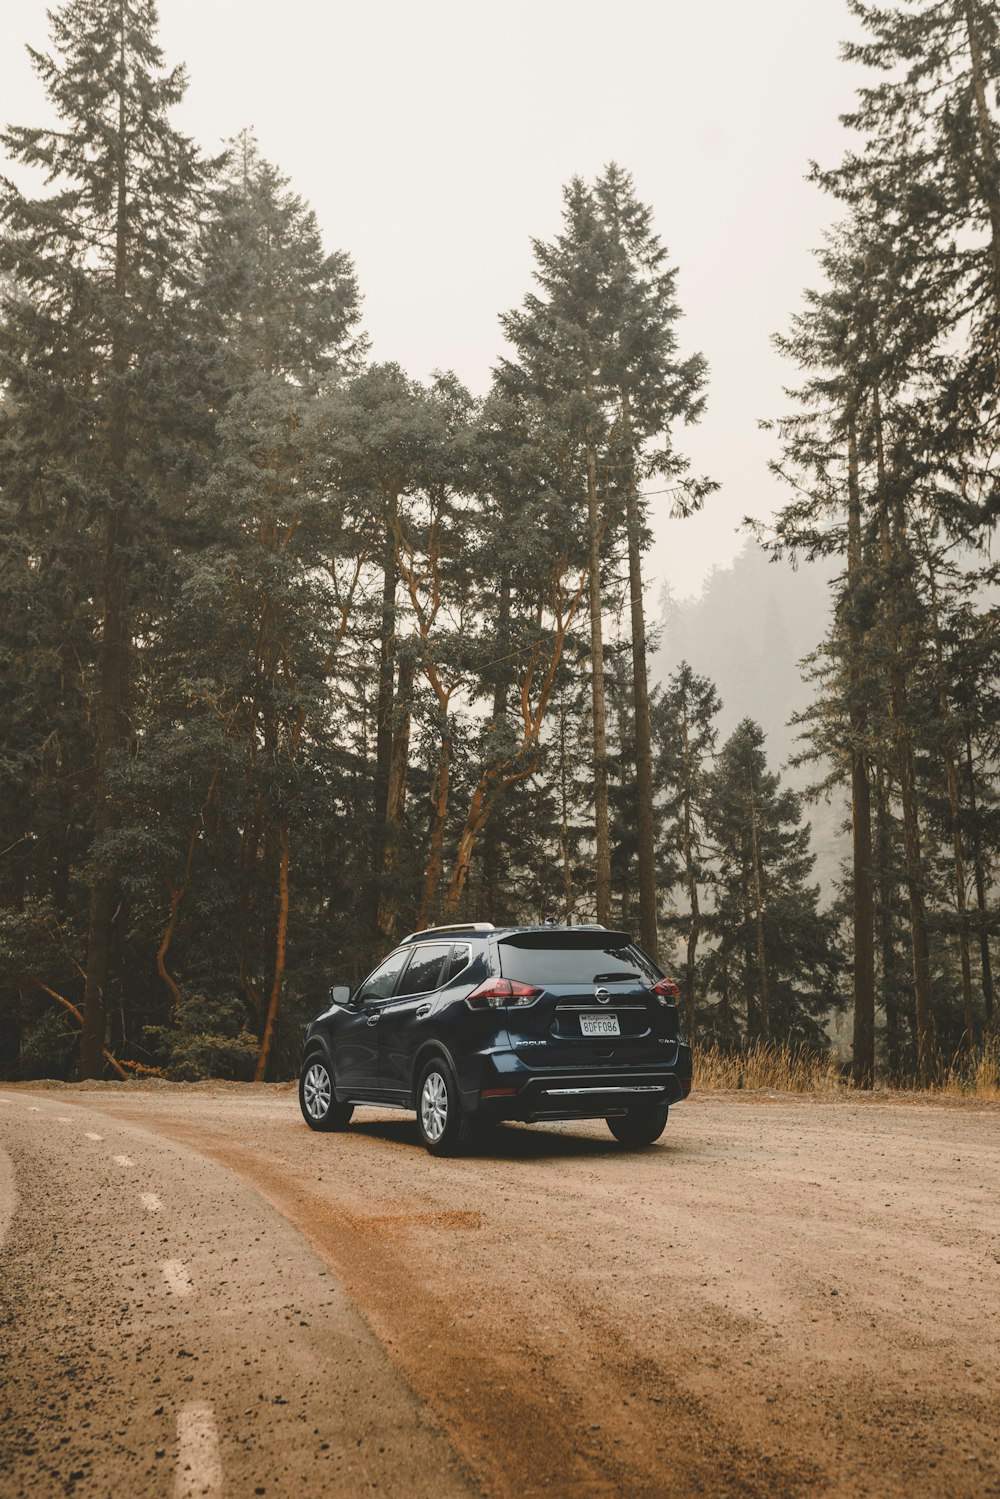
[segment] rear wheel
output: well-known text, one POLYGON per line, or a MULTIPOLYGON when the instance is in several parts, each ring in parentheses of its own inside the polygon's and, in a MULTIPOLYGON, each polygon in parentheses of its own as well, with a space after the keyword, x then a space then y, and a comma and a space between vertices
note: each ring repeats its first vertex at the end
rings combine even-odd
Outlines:
POLYGON ((657 1140, 664 1130, 668 1117, 668 1104, 644 1104, 631 1107, 625 1116, 608 1118, 606 1121, 611 1132, 620 1143, 631 1148, 646 1146, 657 1140))
POLYGON ((342 1129, 348 1124, 353 1113, 353 1103, 338 1103, 335 1096, 332 1076, 323 1058, 314 1057, 307 1060, 302 1069, 299 1082, 299 1098, 301 1111, 308 1126, 316 1131, 332 1131, 342 1129))
POLYGON ((467 1148, 473 1133, 473 1121, 463 1110, 457 1086, 447 1065, 436 1058, 424 1068, 417 1091, 417 1122, 421 1139, 430 1153, 441 1156, 458 1155, 467 1148))

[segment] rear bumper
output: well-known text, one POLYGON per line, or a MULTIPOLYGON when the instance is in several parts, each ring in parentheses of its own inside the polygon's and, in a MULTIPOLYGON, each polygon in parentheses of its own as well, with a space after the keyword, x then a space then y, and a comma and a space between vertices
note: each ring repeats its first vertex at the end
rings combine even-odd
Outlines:
POLYGON ((640 1105, 675 1105, 690 1093, 690 1072, 658 1069, 617 1070, 606 1073, 590 1071, 573 1075, 565 1072, 533 1073, 526 1078, 507 1074, 490 1081, 473 1101, 466 1098, 466 1107, 472 1107, 481 1118, 496 1120, 538 1121, 614 1117, 640 1105))

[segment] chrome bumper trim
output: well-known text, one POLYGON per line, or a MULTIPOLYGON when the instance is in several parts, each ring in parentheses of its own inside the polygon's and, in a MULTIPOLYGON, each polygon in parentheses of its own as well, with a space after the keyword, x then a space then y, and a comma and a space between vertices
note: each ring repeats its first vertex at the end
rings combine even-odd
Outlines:
POLYGON ((661 1093, 665 1091, 665 1085, 632 1085, 630 1086, 598 1086, 571 1088, 548 1088, 543 1090, 547 1096, 560 1096, 598 1094, 624 1094, 647 1093, 661 1093))

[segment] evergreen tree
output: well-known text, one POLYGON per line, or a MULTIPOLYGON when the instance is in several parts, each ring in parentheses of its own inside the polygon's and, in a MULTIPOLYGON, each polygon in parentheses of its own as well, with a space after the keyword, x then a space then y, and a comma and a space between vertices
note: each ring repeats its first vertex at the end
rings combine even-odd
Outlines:
POLYGON ((687 906, 686 915, 668 918, 663 924, 685 938, 685 961, 683 991, 687 1034, 696 1036, 698 1027, 697 1001, 698 947, 704 923, 700 895, 708 875, 704 841, 708 791, 718 732, 715 720, 722 706, 713 682, 695 673, 687 662, 682 662, 653 702, 653 716, 657 787, 660 795, 660 847, 672 855, 669 884, 682 886, 687 906))
MULTIPOLYGON (((230 970, 203 979, 209 994, 237 974, 247 1022, 259 1037, 258 1075, 268 1069, 286 977, 295 870, 310 828, 308 791, 315 788, 315 754, 330 732, 330 676, 354 601, 339 585, 342 557, 368 545, 368 521, 330 493, 332 455, 329 412, 318 383, 341 380, 354 369, 365 342, 355 332, 360 309, 352 266, 344 254, 324 254, 313 214, 244 134, 235 145, 198 243, 197 311, 205 334, 212 339, 214 398, 224 404, 213 434, 212 471, 196 491, 187 515, 190 550, 174 559, 171 603, 153 651, 160 673, 146 736, 145 813, 164 794, 159 755, 168 757, 179 721, 188 729, 188 775, 209 808, 225 803, 231 816, 214 818, 213 846, 226 847, 230 857, 213 865, 201 838, 206 810, 185 795, 164 880, 170 900, 157 953, 157 969, 181 1015, 191 1013, 165 963, 180 918, 186 919, 199 869, 208 882, 193 893, 201 905, 221 903, 237 943, 230 970)), ((197 954, 188 949, 188 982, 196 973, 197 954)))
MULTIPOLYGON (((858 105, 845 122, 864 137, 862 154, 849 153, 839 168, 820 176, 827 186, 849 201, 856 199, 860 184, 876 184, 884 214, 919 234, 927 261, 937 262, 935 275, 962 278, 977 312, 974 332, 983 338, 993 363, 1000 310, 1000 128, 990 109, 990 94, 1000 77, 1000 25, 993 0, 913 0, 905 6, 874 6, 867 0, 849 0, 851 13, 859 19, 868 35, 843 47, 845 60, 865 65, 884 75, 880 83, 858 90, 858 105), (960 254, 956 249, 956 237, 964 241, 960 254)), ((955 324, 970 310, 969 296, 955 300, 955 324)), ((967 398, 987 394, 973 385, 966 389, 967 398)))
POLYGON ((134 752, 134 622, 136 585, 145 582, 136 558, 157 526, 187 441, 192 379, 198 363, 180 305, 190 260, 191 225, 200 217, 206 173, 192 144, 169 125, 169 112, 184 92, 183 70, 165 71, 155 38, 157 17, 153 0, 71 0, 52 15, 53 54, 30 53, 60 123, 50 128, 12 127, 2 138, 11 157, 60 185, 49 196, 35 199, 3 185, 0 267, 15 287, 4 306, 0 374, 6 388, 4 502, 10 524, 25 507, 43 506, 54 519, 72 510, 95 584, 93 677, 87 688, 95 693, 94 773, 91 788, 94 872, 91 891, 80 1074, 99 1075, 123 913, 115 774, 119 762, 134 752))
MULTIPOLYGON (((935 650, 934 604, 918 594, 920 536, 926 534, 969 542, 992 515, 995 459, 998 213, 997 130, 986 95, 1000 73, 995 8, 972 0, 885 8, 851 0, 870 37, 845 49, 846 56, 881 71, 884 80, 859 92, 858 107, 846 122, 863 134, 863 146, 831 171, 814 170, 813 177, 849 207, 849 216, 822 259, 829 280, 783 347, 813 374, 800 394, 813 411, 785 427, 785 446, 797 472, 800 497, 784 509, 776 531, 786 541, 812 551, 842 548, 849 562, 841 606, 852 741, 855 857, 855 1075, 867 1082, 872 1070, 874 948, 870 776, 857 758, 875 728, 858 717, 873 679, 883 682, 885 749, 878 749, 900 807, 910 916, 919 1074, 928 1082, 936 1065, 930 941, 933 850, 925 847, 921 745, 927 738, 925 677, 935 650), (839 511, 847 517, 846 535, 818 519, 839 511)), ((967 1027, 973 1014, 962 896, 956 897, 967 1027)), ((953 769, 947 794, 953 830, 958 824, 958 787, 953 769)), ((952 832, 955 879, 961 885, 961 839, 952 832)), ((948 707, 939 690, 934 712, 948 707)))
POLYGON ((818 887, 806 884, 815 860, 808 850, 809 826, 801 824, 800 798, 791 791, 780 789, 780 778, 766 768, 763 731, 750 719, 743 721, 722 749, 709 779, 705 826, 713 855, 712 908, 704 924, 714 943, 705 960, 705 986, 718 996, 712 1027, 728 1043, 737 1039, 821 1043, 821 1020, 841 1003, 837 981, 842 964, 833 918, 817 911, 818 887))
POLYGON ((585 496, 589 565, 596 903, 598 921, 610 920, 611 868, 603 617, 607 604, 606 554, 614 537, 624 531, 628 545, 633 657, 632 710, 635 722, 637 845, 643 941, 654 954, 657 948, 651 761, 641 558, 647 540, 639 483, 652 474, 671 477, 679 514, 697 506, 712 485, 689 477, 669 438, 673 420, 694 420, 701 411, 705 364, 701 356, 678 360, 674 325, 679 315, 674 271, 665 267, 666 253, 652 229, 650 210, 637 200, 630 176, 612 163, 592 187, 575 177, 564 191, 563 230, 551 244, 533 241, 540 295, 531 294, 500 322, 518 358, 502 362, 497 376, 503 388, 545 401, 553 424, 563 425, 579 460, 570 484, 585 496))
MULTIPOLYGON (((574 458, 564 432, 550 423, 544 403, 495 390, 479 415, 474 435, 475 546, 472 566, 477 577, 480 621, 475 670, 476 690, 487 716, 467 741, 474 774, 469 783, 466 815, 459 831, 446 904, 449 919, 459 911, 473 850, 495 824, 495 812, 513 796, 522 802, 541 793, 534 780, 546 755, 547 722, 555 694, 564 678, 566 657, 581 658, 576 625, 587 583, 586 550, 572 503, 567 500, 566 473, 574 458)), ((548 841, 539 827, 538 858, 548 841)))
POLYGON ((517 352, 517 362, 502 360, 497 375, 502 389, 546 403, 550 421, 565 426, 575 461, 566 476, 566 497, 584 496, 588 546, 595 854, 595 896, 597 921, 610 924, 611 881, 603 627, 602 548, 606 538, 607 514, 602 510, 598 466, 607 438, 609 425, 602 381, 606 351, 614 334, 609 295, 614 272, 608 237, 604 234, 591 192, 578 176, 564 189, 563 229, 552 244, 533 241, 536 266, 534 274, 542 295, 528 294, 522 308, 500 318, 504 333, 517 352))
POLYGON ((360 299, 353 263, 344 251, 325 251, 314 212, 291 188, 287 177, 261 156, 253 133, 244 129, 231 143, 211 211, 203 226, 199 248, 199 308, 221 344, 224 379, 237 390, 260 375, 281 376, 302 386, 357 370, 367 348, 367 337, 359 331, 360 299))
POLYGON ((612 162, 595 182, 594 195, 614 264, 613 315, 616 336, 605 354, 605 376, 614 410, 609 456, 611 494, 624 497, 624 526, 627 542, 632 654, 632 708, 634 720, 635 827, 641 940, 655 960, 658 946, 653 797, 653 772, 641 555, 648 541, 640 482, 651 477, 670 481, 675 517, 697 509, 715 484, 688 475, 686 462, 673 448, 670 429, 675 421, 694 422, 703 410, 707 364, 700 354, 679 360, 675 325, 681 313, 676 294, 676 270, 666 266, 666 252, 652 228, 652 211, 637 199, 631 177, 612 162))

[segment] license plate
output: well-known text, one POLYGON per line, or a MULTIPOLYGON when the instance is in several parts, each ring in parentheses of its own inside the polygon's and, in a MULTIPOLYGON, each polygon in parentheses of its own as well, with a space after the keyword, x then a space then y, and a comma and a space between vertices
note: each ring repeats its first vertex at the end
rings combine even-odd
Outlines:
POLYGON ((586 1036, 619 1036, 620 1032, 618 1016, 613 1014, 589 1013, 580 1014, 581 1033, 586 1036))

